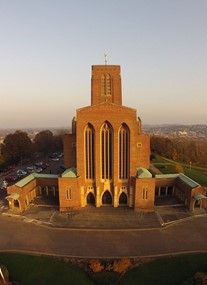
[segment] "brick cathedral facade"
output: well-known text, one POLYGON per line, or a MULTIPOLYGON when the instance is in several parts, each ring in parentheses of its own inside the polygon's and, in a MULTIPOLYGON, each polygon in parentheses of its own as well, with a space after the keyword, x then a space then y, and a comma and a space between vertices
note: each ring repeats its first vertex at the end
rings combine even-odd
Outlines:
POLYGON ((92 67, 91 90, 91 105, 77 110, 76 115, 72 122, 72 133, 65 135, 65 140, 64 144, 65 148, 64 154, 66 171, 59 180, 60 202, 60 210, 63 211, 70 207, 83 207, 88 204, 93 204, 97 207, 107 204, 117 207, 121 205, 128 205, 129 207, 152 210, 154 205, 154 194, 155 182, 148 170, 150 165, 150 136, 142 133, 142 123, 135 109, 127 107, 122 105, 122 91, 120 70, 120 66, 116 65, 96 65, 92 67), (138 177, 140 173, 145 174, 141 181, 138 177))

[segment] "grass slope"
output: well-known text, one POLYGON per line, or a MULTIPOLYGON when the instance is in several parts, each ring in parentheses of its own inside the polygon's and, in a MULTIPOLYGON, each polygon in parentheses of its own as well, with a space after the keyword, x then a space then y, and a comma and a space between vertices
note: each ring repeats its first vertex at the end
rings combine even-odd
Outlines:
POLYGON ((90 279, 84 271, 77 267, 68 263, 66 263, 55 258, 45 257, 31 256, 22 254, 4 253, 0 253, 0 263, 5 265, 9 272, 10 280, 16 281, 23 285, 32 285, 36 284, 41 285, 66 285, 70 284, 77 285, 94 285, 93 281, 90 279))
POLYGON ((207 272, 207 254, 196 254, 192 255, 180 256, 175 257, 159 259, 139 267, 136 267, 128 271, 119 282, 119 285, 151 285, 155 284, 164 285, 181 285, 184 281, 193 276, 196 272, 200 271, 203 272, 207 272))
POLYGON ((184 174, 188 176, 192 179, 198 183, 202 185, 207 186, 207 168, 205 167, 200 167, 196 165, 191 165, 184 163, 178 162, 171 160, 165 158, 159 155, 155 154, 154 153, 154 157, 151 162, 157 168, 164 174, 175 173, 175 169, 178 164, 182 166, 184 174))

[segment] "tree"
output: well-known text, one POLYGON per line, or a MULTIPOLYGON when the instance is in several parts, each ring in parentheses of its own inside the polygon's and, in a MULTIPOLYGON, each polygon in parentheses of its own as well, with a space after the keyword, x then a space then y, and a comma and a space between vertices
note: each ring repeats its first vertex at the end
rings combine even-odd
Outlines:
POLYGON ((178 173, 184 173, 184 169, 183 169, 182 165, 178 164, 175 166, 175 172, 178 173))
POLYGON ((3 155, 1 153, 0 156, 0 165, 4 164, 5 163, 5 159, 3 155))
POLYGON ((32 156, 33 152, 33 146, 31 141, 27 133, 20 130, 17 130, 16 132, 12 134, 8 134, 5 138, 2 145, 2 153, 6 161, 6 162, 19 163, 25 158, 29 158, 32 156))
POLYGON ((35 150, 38 152, 42 153, 42 154, 46 155, 54 151, 55 147, 54 146, 54 138, 53 133, 49 130, 45 130, 40 132, 35 136, 34 141, 35 150))

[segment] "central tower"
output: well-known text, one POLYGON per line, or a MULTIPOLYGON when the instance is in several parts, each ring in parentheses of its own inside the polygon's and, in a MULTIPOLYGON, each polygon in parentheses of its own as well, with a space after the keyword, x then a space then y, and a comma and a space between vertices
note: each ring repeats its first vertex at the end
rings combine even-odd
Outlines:
POLYGON ((91 89, 91 105, 96 105, 100 103, 107 102, 115 103, 116 104, 121 105, 122 103, 121 85, 120 66, 118 65, 93 65, 92 68, 91 89))

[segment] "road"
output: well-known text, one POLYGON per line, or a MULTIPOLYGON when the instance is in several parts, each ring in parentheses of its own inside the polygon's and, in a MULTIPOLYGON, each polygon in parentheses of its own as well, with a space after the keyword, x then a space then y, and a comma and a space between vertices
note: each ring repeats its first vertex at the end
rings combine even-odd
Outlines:
POLYGON ((8 250, 33 253, 49 254, 54 255, 80 257, 100 257, 98 258, 123 257, 149 256, 158 255, 173 254, 185 252, 203 251, 207 251, 207 216, 195 217, 182 223, 178 223, 167 228, 161 229, 135 230, 106 231, 90 230, 79 230, 57 229, 37 225, 25 222, 19 219, 0 215, 0 251, 8 250))

